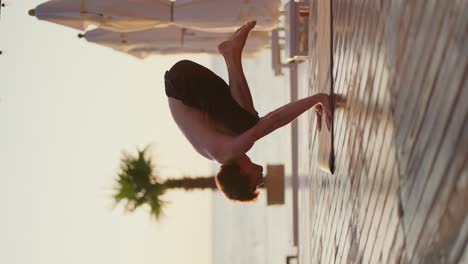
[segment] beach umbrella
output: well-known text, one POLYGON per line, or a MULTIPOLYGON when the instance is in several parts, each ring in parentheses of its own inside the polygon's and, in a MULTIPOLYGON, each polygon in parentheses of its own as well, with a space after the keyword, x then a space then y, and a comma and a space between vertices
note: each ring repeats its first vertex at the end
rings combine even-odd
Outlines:
POLYGON ((174 2, 167 0, 50 0, 29 11, 30 15, 35 16, 39 19, 59 24, 81 30, 85 30, 91 25, 114 31, 123 32, 135 31, 171 25, 208 31, 221 32, 233 32, 243 23, 252 20, 257 20, 256 30, 269 31, 277 26, 279 14, 280 0, 178 0, 174 2))
POLYGON ((177 0, 174 4, 174 21, 179 27, 196 29, 215 32, 233 32, 238 28, 240 24, 253 20, 257 20, 256 31, 269 31, 277 27, 280 14, 280 0, 177 0))
POLYGON ((0 0, 0 18, 1 16, 1 12, 2 8, 6 7, 5 3, 3 2, 1 1, 3 0, 0 0))
POLYGON ((29 11, 29 14, 41 20, 47 21, 84 31, 91 25, 110 30, 125 32, 146 29, 156 27, 164 27, 171 24, 171 16, 172 2, 168 0, 51 0, 37 6, 36 8, 29 11))
MULTIPOLYGON (((218 54, 217 45, 223 41, 229 38, 232 33, 219 33, 180 28, 175 26, 163 28, 158 28, 139 31, 122 33, 101 29, 97 29, 89 31, 78 37, 83 37, 90 42, 109 47, 115 50, 127 53, 139 58, 145 58, 154 54, 200 53, 209 53, 218 54)), ((259 31, 257 32, 251 32, 247 41, 244 51, 245 55, 252 56, 270 45, 268 32, 259 31)))

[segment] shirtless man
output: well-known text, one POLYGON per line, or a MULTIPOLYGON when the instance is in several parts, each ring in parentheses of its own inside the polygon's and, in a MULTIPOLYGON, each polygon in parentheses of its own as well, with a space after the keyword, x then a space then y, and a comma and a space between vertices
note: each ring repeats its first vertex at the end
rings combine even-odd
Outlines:
POLYGON ((249 33, 255 27, 256 21, 250 21, 237 30, 231 38, 219 44, 218 49, 225 59, 229 77, 229 85, 208 69, 194 62, 186 60, 177 62, 165 75, 166 93, 168 97, 169 105, 173 118, 182 132, 198 153, 207 158, 222 164, 221 168, 215 179, 218 187, 225 195, 229 199, 236 201, 252 201, 256 199, 259 193, 256 189, 263 184, 262 171, 262 166, 253 163, 245 153, 251 148, 257 140, 292 121, 301 114, 316 105, 317 118, 321 119, 323 109, 327 126, 329 129, 331 115, 329 107, 329 96, 325 94, 318 94, 290 103, 271 112, 260 119, 254 107, 249 88, 243 72, 241 61, 242 51, 249 33))

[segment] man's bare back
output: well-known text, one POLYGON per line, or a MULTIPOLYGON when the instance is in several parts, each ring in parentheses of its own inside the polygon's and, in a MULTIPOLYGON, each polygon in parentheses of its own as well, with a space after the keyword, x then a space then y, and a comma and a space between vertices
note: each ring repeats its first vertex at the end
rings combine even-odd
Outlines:
POLYGON ((222 160, 217 159, 220 146, 223 146, 232 142, 235 137, 233 133, 225 128, 220 124, 209 118, 208 114, 198 109, 186 106, 179 100, 172 98, 168 98, 171 113, 175 121, 179 128, 197 152, 208 159, 217 161, 218 163, 222 163, 222 160))

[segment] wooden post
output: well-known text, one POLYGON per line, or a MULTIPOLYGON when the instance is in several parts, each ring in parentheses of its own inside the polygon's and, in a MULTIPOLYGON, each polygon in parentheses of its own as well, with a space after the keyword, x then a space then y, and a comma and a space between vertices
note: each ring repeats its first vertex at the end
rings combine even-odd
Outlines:
MULTIPOLYGON (((293 243, 297 248, 299 240, 298 233, 298 193, 299 189, 298 170, 299 161, 298 152, 299 147, 298 140, 299 131, 298 126, 298 121, 296 118, 291 124, 291 167, 292 189, 293 218, 293 243)), ((292 102, 298 100, 298 67, 297 63, 291 63, 290 72, 290 98, 292 102)))
POLYGON ((274 71, 274 75, 277 76, 283 75, 282 70, 282 66, 281 57, 280 52, 281 54, 281 47, 279 42, 280 40, 279 33, 279 29, 275 29, 271 32, 272 48, 271 46, 272 56, 272 67, 274 71))
POLYGON ((267 193, 267 205, 280 205, 285 203, 285 186, 284 181, 285 183, 284 177, 285 179, 284 170, 284 165, 267 165, 267 176, 265 180, 265 186, 267 193))
POLYGON ((292 0, 285 5, 286 15, 285 21, 286 25, 286 48, 287 60, 290 61, 304 60, 308 59, 308 13, 304 11, 308 9, 308 2, 296 2, 292 0))

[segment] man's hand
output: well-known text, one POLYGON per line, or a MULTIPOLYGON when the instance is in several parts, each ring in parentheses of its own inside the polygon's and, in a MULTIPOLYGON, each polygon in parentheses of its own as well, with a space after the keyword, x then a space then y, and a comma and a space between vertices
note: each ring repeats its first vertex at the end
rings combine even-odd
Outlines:
POLYGON ((317 120, 317 128, 319 132, 321 131, 322 119, 323 113, 325 113, 325 121, 328 129, 330 130, 331 124, 331 115, 330 102, 330 98, 327 94, 323 94, 323 98, 320 103, 320 104, 315 107, 316 116, 317 120))

